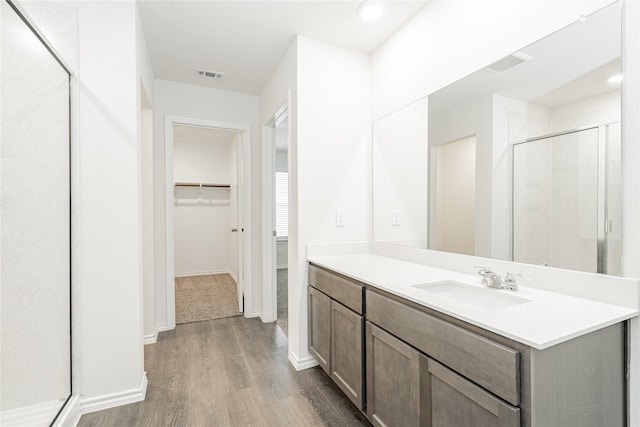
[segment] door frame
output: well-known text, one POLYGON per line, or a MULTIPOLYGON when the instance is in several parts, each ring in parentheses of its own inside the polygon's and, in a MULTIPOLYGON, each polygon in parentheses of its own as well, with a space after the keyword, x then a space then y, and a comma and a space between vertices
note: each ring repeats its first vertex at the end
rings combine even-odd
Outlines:
POLYGON ((250 173, 251 169, 250 158, 250 125, 246 124, 224 122, 170 115, 165 115, 165 248, 165 270, 167 329, 174 329, 176 325, 175 316, 175 279, 174 224, 173 206, 174 190, 173 167, 173 150, 174 144, 173 131, 175 125, 202 127, 238 132, 242 136, 237 148, 237 160, 242 159, 242 185, 238 192, 238 226, 241 237, 238 241, 238 294, 244 294, 244 316, 251 312, 252 304, 252 289, 250 281, 251 252, 247 250, 251 245, 251 231, 249 226, 251 214, 250 205, 250 173))
POLYGON ((290 158, 291 126, 290 101, 290 94, 288 94, 287 99, 281 103, 274 113, 264 125, 262 151, 262 180, 263 184, 262 227, 263 233, 262 260, 263 297, 261 320, 266 323, 277 321, 277 282, 276 261, 277 241, 273 233, 275 229, 275 173, 276 169, 275 162, 275 126, 284 119, 288 120, 287 137, 289 150, 287 156, 288 171, 291 171, 290 158))

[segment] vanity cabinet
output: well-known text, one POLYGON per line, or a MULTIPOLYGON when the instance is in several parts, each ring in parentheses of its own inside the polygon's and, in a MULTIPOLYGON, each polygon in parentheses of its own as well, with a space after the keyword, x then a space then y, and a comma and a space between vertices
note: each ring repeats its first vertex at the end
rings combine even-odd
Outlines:
POLYGON ((363 299, 364 287, 360 284, 312 266, 309 271, 308 304, 309 310, 309 350, 316 358, 320 366, 359 409, 364 410, 364 379, 363 350, 364 332, 363 299))
POLYGON ((540 350, 374 287, 362 284, 310 264, 309 277, 309 349, 326 371, 375 426, 398 426, 459 427, 474 426, 509 427, 542 427, 553 426, 574 427, 624 426, 626 414, 625 361, 625 323, 619 322, 540 350), (366 382, 366 395, 361 394, 366 382), (361 340, 364 327, 364 345, 361 340))

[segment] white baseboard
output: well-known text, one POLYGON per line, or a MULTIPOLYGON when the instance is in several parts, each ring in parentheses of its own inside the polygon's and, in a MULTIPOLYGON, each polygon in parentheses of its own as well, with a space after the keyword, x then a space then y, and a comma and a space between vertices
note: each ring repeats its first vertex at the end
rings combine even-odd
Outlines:
POLYGON ((176 272, 175 275, 176 278, 189 277, 193 277, 209 275, 225 274, 229 274, 233 276, 230 270, 226 269, 221 270, 202 271, 194 272, 184 272, 180 273, 176 272))
POLYGON ((73 394, 61 412, 52 427, 76 427, 79 422, 81 415, 80 407, 81 403, 80 396, 73 394))
POLYGON ((167 323, 164 323, 156 325, 156 334, 167 331, 171 330, 173 329, 169 327, 167 323))
POLYGON ((228 272, 228 273, 232 278, 236 284, 238 283, 238 279, 236 275, 231 271, 228 272))
POLYGON ((260 317, 262 313, 261 312, 259 309, 258 311, 250 312, 252 313, 245 312, 245 318, 251 318, 260 317))
POLYGON ((157 341, 158 333, 157 331, 152 334, 146 335, 143 336, 143 344, 146 345, 151 344, 155 344, 157 341))
POLYGON ((298 371, 306 369, 311 368, 319 364, 313 356, 309 356, 302 359, 298 359, 292 352, 289 351, 288 358, 293 367, 298 371))
POLYGON ((142 401, 145 400, 148 381, 147 379, 146 372, 144 372, 142 378, 141 384, 139 388, 129 390, 90 398, 82 400, 80 410, 82 414, 94 412, 119 406, 142 401))
POLYGON ((0 412, 0 425, 4 427, 17 427, 28 426, 49 425, 58 413, 63 403, 60 399, 36 404, 17 408, 0 412))

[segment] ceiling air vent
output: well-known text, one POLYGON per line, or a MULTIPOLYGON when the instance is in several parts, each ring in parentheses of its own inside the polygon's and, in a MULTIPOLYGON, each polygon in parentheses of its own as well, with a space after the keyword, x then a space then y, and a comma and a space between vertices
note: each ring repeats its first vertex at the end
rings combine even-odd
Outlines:
POLYGON ((210 71, 196 68, 195 70, 197 75, 205 77, 212 78, 217 80, 221 80, 225 78, 226 74, 221 72, 210 71))
POLYGON ((499 73, 503 72, 524 62, 528 61, 532 59, 532 57, 521 52, 515 52, 495 62, 484 68, 484 70, 495 73, 499 73))

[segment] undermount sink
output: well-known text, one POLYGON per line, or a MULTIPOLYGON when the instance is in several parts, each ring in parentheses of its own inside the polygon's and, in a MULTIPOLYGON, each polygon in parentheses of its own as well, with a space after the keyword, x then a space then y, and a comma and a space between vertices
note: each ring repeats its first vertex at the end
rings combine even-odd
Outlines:
POLYGON ((518 296, 506 294, 489 288, 480 288, 470 285, 454 281, 441 281, 415 285, 411 286, 438 297, 450 300, 472 307, 488 310, 506 308, 531 301, 518 296))

